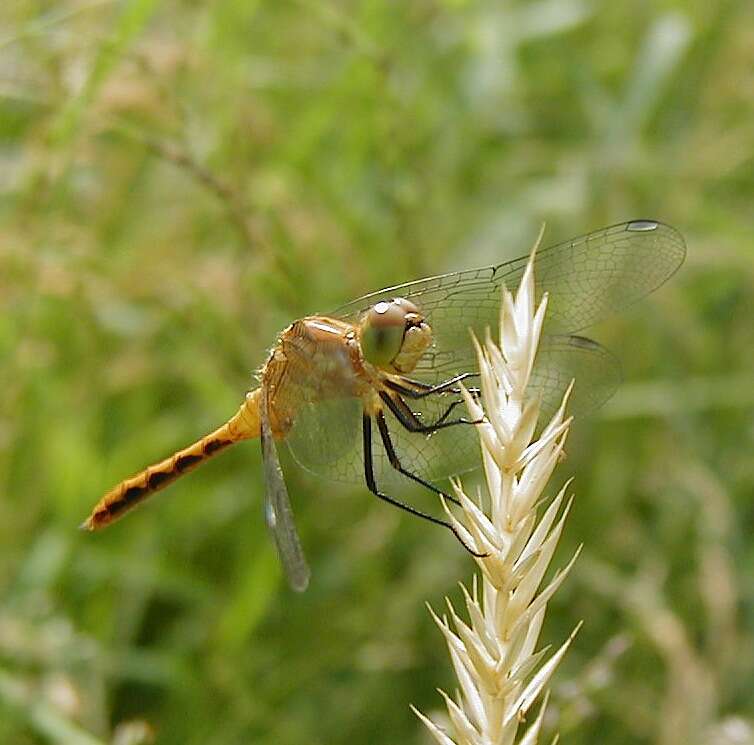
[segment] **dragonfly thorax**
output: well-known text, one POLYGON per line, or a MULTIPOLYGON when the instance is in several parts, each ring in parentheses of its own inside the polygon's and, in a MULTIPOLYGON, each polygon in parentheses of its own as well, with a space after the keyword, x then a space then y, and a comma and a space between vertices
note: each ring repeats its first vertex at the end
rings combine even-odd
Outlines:
POLYGON ((404 374, 412 371, 432 341, 432 333, 418 307, 413 303, 403 298, 395 298, 389 301, 381 301, 372 306, 362 317, 359 330, 359 339, 365 360, 380 369, 404 374))

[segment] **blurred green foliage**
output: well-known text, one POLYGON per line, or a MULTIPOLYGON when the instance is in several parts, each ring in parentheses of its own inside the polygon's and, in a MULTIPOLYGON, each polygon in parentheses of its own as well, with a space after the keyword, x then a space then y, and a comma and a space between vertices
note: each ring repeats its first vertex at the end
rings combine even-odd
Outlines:
MULTIPOLYGON (((677 226, 687 237, 690 255, 681 273, 639 308, 594 332, 624 359, 627 383, 596 419, 577 423, 560 479, 573 472, 578 498, 561 547, 563 560, 583 541, 584 553, 550 610, 543 641, 557 643, 583 618, 585 625, 555 681, 552 725, 571 743, 752 743, 754 738, 754 8, 747 0, 604 3, 581 0, 219 1, 11 0, 0 9, 0 742, 77 744, 157 742, 207 745, 428 742, 407 706, 440 707, 435 688, 453 686, 446 651, 425 610, 470 577, 473 564, 449 535, 377 504, 364 489, 336 487, 284 463, 314 577, 308 593, 295 597, 284 584, 261 520, 262 481, 257 447, 240 445, 102 535, 82 535, 74 529, 100 494, 120 478, 206 432, 233 413, 277 331, 303 313, 329 309, 365 291, 431 273, 503 260, 526 252, 544 219, 552 242, 624 219, 653 216, 677 226)), ((434 505, 428 494, 415 492, 415 504, 434 505)))

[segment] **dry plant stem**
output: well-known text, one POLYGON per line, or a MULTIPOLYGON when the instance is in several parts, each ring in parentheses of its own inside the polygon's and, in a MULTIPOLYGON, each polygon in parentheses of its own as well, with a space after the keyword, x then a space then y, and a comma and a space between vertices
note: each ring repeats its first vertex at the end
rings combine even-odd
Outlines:
POLYGON ((253 234, 242 199, 237 192, 206 167, 198 162, 186 149, 182 149, 173 144, 144 133, 136 128, 121 121, 108 120, 107 126, 124 137, 138 142, 157 157, 169 162, 186 171, 200 184, 216 197, 224 207, 230 221, 234 226, 247 249, 264 248, 263 242, 253 234))
POLYGON ((524 730, 519 730, 529 710, 546 687, 550 677, 567 650, 577 630, 554 653, 536 648, 548 601, 567 576, 577 556, 541 587, 572 502, 566 498, 567 483, 547 505, 542 495, 563 452, 571 420, 565 414, 570 386, 558 411, 537 436, 539 400, 527 392, 547 306, 546 294, 535 308, 533 268, 531 259, 515 296, 506 290, 502 298, 499 346, 488 334, 482 343, 475 339, 482 387, 479 399, 463 391, 471 418, 485 420, 478 426, 486 488, 475 500, 468 496, 459 480, 452 485, 464 513, 459 519, 444 502, 448 517, 465 541, 485 556, 476 559, 482 578, 474 577, 470 591, 461 585, 468 619, 462 619, 449 599, 447 613, 441 616, 429 610, 445 638, 459 685, 454 698, 441 691, 451 725, 447 729, 413 709, 440 745, 535 745, 539 739, 546 702, 546 696, 537 716, 524 730))

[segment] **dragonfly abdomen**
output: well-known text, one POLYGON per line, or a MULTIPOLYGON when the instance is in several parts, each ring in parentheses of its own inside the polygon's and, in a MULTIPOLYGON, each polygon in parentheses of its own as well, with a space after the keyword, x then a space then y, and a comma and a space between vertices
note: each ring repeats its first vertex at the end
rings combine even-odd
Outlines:
POLYGON ((150 466, 133 476, 121 482, 102 497, 81 527, 87 530, 95 530, 105 527, 118 519, 156 492, 166 487, 181 476, 194 469, 235 442, 260 436, 260 428, 258 404, 259 390, 248 395, 236 414, 221 427, 167 458, 150 466))

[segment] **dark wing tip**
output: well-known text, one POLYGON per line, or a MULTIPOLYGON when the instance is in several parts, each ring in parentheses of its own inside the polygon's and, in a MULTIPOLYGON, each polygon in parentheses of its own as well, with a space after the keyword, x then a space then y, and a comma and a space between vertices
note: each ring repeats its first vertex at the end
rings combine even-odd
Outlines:
POLYGON ((659 221, 647 219, 637 219, 628 222, 625 227, 627 231, 636 232, 651 232, 657 230, 661 224, 659 221))
POLYGON ((658 239, 666 249, 667 258, 671 261, 668 272, 654 289, 656 289, 667 281, 675 274, 685 261, 687 250, 686 242, 680 231, 671 225, 655 219, 634 219, 624 224, 626 232, 643 233, 657 232, 658 239))

